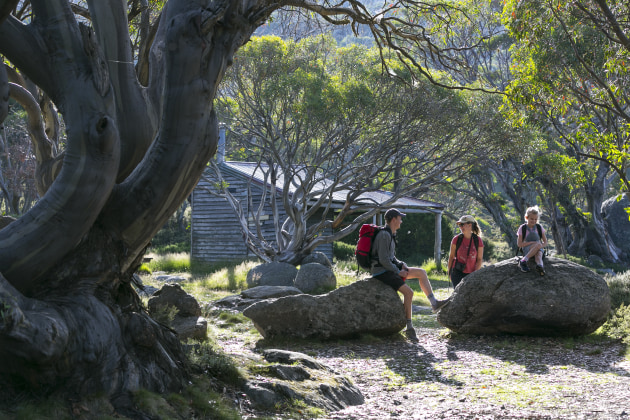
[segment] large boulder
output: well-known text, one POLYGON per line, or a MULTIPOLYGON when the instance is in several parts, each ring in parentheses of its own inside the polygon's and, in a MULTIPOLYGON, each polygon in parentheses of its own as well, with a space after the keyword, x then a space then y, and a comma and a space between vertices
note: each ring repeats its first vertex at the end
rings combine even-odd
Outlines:
POLYGON ((295 287, 305 293, 310 293, 323 290, 330 290, 336 288, 336 277, 332 269, 319 263, 309 263, 301 265, 299 270, 295 279, 295 287))
POLYGON ((370 278, 342 287, 323 295, 315 296, 304 294, 260 301, 246 308, 243 314, 251 319, 262 336, 266 338, 276 337, 315 338, 327 339, 334 337, 346 337, 364 333, 376 335, 388 335, 400 331, 406 324, 403 305, 396 291, 378 280, 370 278))
POLYGON ((172 308, 176 309, 174 317, 170 322, 170 327, 176 331, 180 340, 190 339, 188 338, 203 340, 207 337, 207 320, 201 316, 201 307, 195 298, 183 290, 180 285, 176 283, 166 284, 151 297, 148 302, 148 309, 150 314, 155 317, 159 317, 162 313, 167 312, 172 308))
POLYGON ((227 309, 241 312, 249 306, 261 300, 281 297, 302 294, 302 291, 294 287, 284 286, 258 286, 253 288, 244 290, 238 295, 229 296, 214 302, 213 306, 222 309, 227 309))
POLYGON ((301 290, 295 287, 283 286, 259 286, 249 289, 244 290, 240 293, 242 297, 248 299, 258 299, 256 300, 264 299, 277 298, 281 297, 294 295, 303 293, 301 290))
POLYGON ((269 364, 258 367, 256 379, 247 381, 245 387, 245 392, 255 406, 268 409, 299 400, 310 406, 318 407, 327 411, 336 411, 352 405, 360 405, 364 403, 364 398, 359 389, 346 378, 337 374, 328 367, 320 363, 316 360, 304 354, 281 350, 271 349, 263 352, 264 357, 269 364), (263 379, 260 374, 264 370, 267 374, 263 379))
POLYGON ((627 240, 630 236, 630 222, 628 219, 628 213, 624 210, 630 206, 630 201, 626 193, 619 198, 613 197, 605 201, 601 206, 601 210, 606 229, 613 241, 623 252, 622 258, 627 259, 630 255, 630 241, 627 240))
POLYGON ((178 315, 184 317, 201 315, 201 307, 195 298, 183 290, 180 285, 176 283, 165 284, 159 291, 155 292, 152 298, 148 302, 148 308, 150 312, 155 312, 167 306, 174 306, 178 311, 178 315))
POLYGON ((294 286, 294 282, 298 271, 296 267, 290 264, 281 262, 271 262, 262 264, 255 267, 250 270, 247 275, 246 281, 249 288, 260 286, 294 286))
POLYGON ((546 275, 541 277, 535 271, 524 273, 520 271, 514 259, 507 260, 481 269, 467 276, 455 290, 448 305, 440 310, 437 319, 440 324, 456 332, 475 334, 487 334, 508 333, 528 335, 559 336, 571 336, 591 333, 604 323, 610 310, 610 294, 607 284, 601 276, 582 266, 562 259, 546 258, 545 263, 546 275))
POLYGON ((311 263, 318 263, 330 268, 332 268, 332 264, 328 258, 324 253, 320 252, 314 252, 304 257, 300 263, 300 265, 303 265, 311 263))

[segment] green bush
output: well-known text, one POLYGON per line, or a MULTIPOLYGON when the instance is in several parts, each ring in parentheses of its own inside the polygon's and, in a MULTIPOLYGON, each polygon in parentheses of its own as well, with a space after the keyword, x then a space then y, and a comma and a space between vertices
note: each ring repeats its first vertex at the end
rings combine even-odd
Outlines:
POLYGON ((167 244, 159 246, 152 246, 150 250, 156 254, 161 255, 171 253, 189 253, 191 248, 190 247, 190 241, 188 238, 186 241, 175 243, 167 244))
POLYGON ((144 263, 138 268, 137 272, 141 274, 148 274, 148 275, 152 274, 152 271, 146 263, 144 263))
POLYGON ((230 357, 214 349, 212 344, 208 342, 204 342, 194 347, 190 355, 190 360, 198 369, 211 377, 216 378, 230 385, 238 385, 243 382, 243 378, 240 372, 230 357))
POLYGON ((166 304, 168 305, 159 306, 155 311, 151 312, 151 317, 155 320, 165 325, 171 326, 174 319, 179 311, 175 306, 166 304))
POLYGON ((441 261, 441 271, 438 271, 436 261, 434 258, 429 259, 425 260, 421 267, 422 268, 429 274, 433 273, 438 274, 445 274, 447 271, 447 263, 448 261, 446 259, 441 261))
POLYGON ((626 305, 622 303, 616 310, 612 316, 602 327, 602 331, 607 335, 615 339, 619 339, 626 344, 630 344, 630 305, 626 305))
POLYGON ((171 216, 169 219, 152 239, 151 242, 150 252, 157 254, 176 253, 189 253, 191 244, 190 233, 190 209, 188 207, 182 220, 178 222, 176 215, 171 216))
MULTIPOLYGON (((397 234, 396 256, 400 259, 414 265, 420 265, 423 261, 434 257, 435 227, 435 218, 434 214, 420 213, 409 214, 403 219, 403 223, 397 234)), ((446 218, 442 218, 441 228, 442 236, 441 247, 442 253, 447 256, 450 249, 450 242, 455 234, 452 223, 446 218)))
POLYGON ((482 238, 484 246, 484 252, 483 257, 485 261, 487 261, 495 257, 495 252, 496 246, 495 242, 487 238, 482 238))
POLYGON ((348 260, 354 258, 355 245, 343 242, 338 241, 333 243, 333 255, 336 260, 348 260))
POLYGON ((630 271, 626 271, 626 272, 618 274, 608 280, 608 284, 610 292, 611 302, 611 308, 614 310, 620 307, 625 304, 626 306, 630 305, 630 271))

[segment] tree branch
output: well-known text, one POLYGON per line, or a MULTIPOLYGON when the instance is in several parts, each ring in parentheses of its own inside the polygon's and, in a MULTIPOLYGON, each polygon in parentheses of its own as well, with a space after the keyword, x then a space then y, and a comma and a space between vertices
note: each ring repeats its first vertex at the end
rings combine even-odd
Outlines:
POLYGON ((60 99, 61 94, 56 87, 55 79, 46 59, 50 54, 50 52, 42 48, 43 46, 38 34, 30 27, 25 25, 12 16, 9 16, 0 26, 0 53, 6 56, 7 59, 17 67, 42 89, 48 93, 55 102, 60 99), (25 54, 24 51, 29 51, 29 54, 25 54))
POLYGON ((45 168, 54 169, 48 165, 44 167, 44 164, 54 158, 52 142, 48 138, 45 132, 41 110, 37 102, 28 91, 20 86, 13 83, 9 83, 11 97, 17 101, 24 109, 27 113, 27 128, 36 157, 38 174, 36 174, 36 184, 39 195, 43 196, 58 173, 52 174, 47 174, 39 172, 45 168))
MULTIPOLYGON (((25 295, 33 296, 40 291, 39 283, 46 272, 79 243, 92 226, 108 197, 113 185, 118 166, 119 151, 118 136, 113 118, 107 112, 112 107, 113 99, 105 78, 99 78, 101 66, 95 51, 85 50, 83 42, 84 36, 81 32, 68 5, 60 4, 58 0, 40 0, 31 2, 37 13, 41 28, 52 29, 44 39, 46 50, 52 54, 48 60, 51 64, 49 77, 54 78, 57 88, 52 91, 64 93, 57 96, 66 124, 68 136, 63 168, 46 195, 27 214, 0 231, 0 270, 8 281, 25 295)), ((5 28, 7 21, 0 28, 5 28)))
POLYGON ((6 66, 0 63, 0 124, 2 124, 8 115, 9 106, 8 105, 10 89, 9 88, 9 81, 6 69, 6 66))
POLYGON ((617 35, 618 42, 630 53, 630 40, 625 34, 615 16, 610 9, 607 4, 607 0, 595 0, 603 14, 604 14, 605 18, 615 34, 617 35))
POLYGON ((122 271, 127 270, 140 252, 144 250, 149 241, 181 203, 192 191, 211 156, 215 153, 218 134, 218 123, 212 105, 216 89, 234 52, 255 28, 247 25, 243 26, 240 16, 242 3, 228 2, 230 6, 220 30, 204 35, 200 30, 202 19, 206 11, 201 4, 192 1, 181 4, 170 2, 165 6, 156 38, 153 52, 160 55, 161 68, 163 81, 157 83, 165 88, 160 95, 160 130, 144 158, 129 177, 117 187, 106 208, 103 223, 117 233, 127 248, 129 257, 122 263, 122 271))
POLYGON ((134 62, 129 34, 125 4, 124 0, 114 0, 106 2, 98 0, 89 0, 88 3, 98 42, 106 58, 111 82, 117 100, 116 113, 117 124, 122 142, 121 161, 117 181, 121 181, 127 177, 144 156, 156 133, 159 119, 152 103, 148 101, 148 96, 143 94, 142 89, 136 77, 134 62))

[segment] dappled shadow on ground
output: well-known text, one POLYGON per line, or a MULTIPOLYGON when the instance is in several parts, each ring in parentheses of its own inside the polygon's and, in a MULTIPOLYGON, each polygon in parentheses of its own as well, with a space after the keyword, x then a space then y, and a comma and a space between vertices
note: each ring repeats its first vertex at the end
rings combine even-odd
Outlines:
POLYGON ((354 339, 322 341, 304 340, 259 340, 255 347, 260 350, 267 348, 281 348, 288 350, 305 353, 321 360, 325 363, 325 359, 338 358, 344 358, 349 363, 357 362, 360 369, 369 370, 371 366, 380 372, 384 369, 389 369, 393 374, 391 378, 383 378, 387 381, 396 382, 394 376, 398 376, 408 383, 413 382, 424 382, 428 381, 440 383, 447 386, 460 387, 464 385, 457 380, 449 379, 433 367, 441 361, 431 351, 420 344, 407 341, 400 333, 387 337, 379 337, 365 336, 354 339), (375 363, 363 363, 370 360, 375 363))
POLYGON ((628 365, 625 361, 626 345, 612 340, 595 338, 591 336, 571 338, 535 337, 509 335, 495 336, 477 336, 457 334, 445 339, 446 347, 446 356, 449 361, 456 361, 460 358, 459 354, 469 352, 479 353, 504 362, 523 366, 526 372, 538 374, 548 374, 552 367, 574 366, 595 373, 614 373, 625 376, 630 376, 628 365))
POLYGON ((413 343, 405 339, 402 333, 386 337, 363 336, 345 340, 297 340, 293 339, 257 340, 254 349, 237 340, 229 345, 232 353, 239 353, 248 349, 259 353, 262 349, 275 348, 305 353, 350 379, 361 391, 366 399, 364 404, 328 414, 326 418, 342 419, 419 418, 425 419, 442 418, 470 419, 491 418, 555 418, 564 419, 587 418, 621 418, 625 416, 630 393, 627 386, 630 369, 630 363, 624 359, 625 346, 618 342, 595 339, 591 336, 580 338, 546 338, 515 336, 475 336, 449 333, 437 324, 435 317, 422 307, 414 309, 414 324, 417 328, 419 342, 413 343))
MULTIPOLYGON (((445 386, 459 388, 466 385, 459 377, 457 366, 470 373, 471 369, 481 371, 491 365, 498 369, 506 369, 513 375, 553 375, 568 366, 597 374, 615 374, 623 377, 630 376, 630 363, 625 361, 626 346, 618 342, 604 339, 596 340, 589 338, 549 338, 545 337, 507 336, 438 335, 437 330, 430 328, 418 328, 420 342, 413 343, 406 340, 399 334, 384 338, 366 337, 356 339, 328 341, 277 341, 259 340, 256 348, 281 348, 305 353, 320 359, 343 358, 348 362, 369 360, 382 364, 382 368, 391 371, 391 378, 385 376, 383 380, 395 382, 397 377, 407 384, 431 382, 445 386), (475 367, 470 365, 474 359, 475 367)), ((369 369, 370 363, 356 363, 362 369, 369 369)))

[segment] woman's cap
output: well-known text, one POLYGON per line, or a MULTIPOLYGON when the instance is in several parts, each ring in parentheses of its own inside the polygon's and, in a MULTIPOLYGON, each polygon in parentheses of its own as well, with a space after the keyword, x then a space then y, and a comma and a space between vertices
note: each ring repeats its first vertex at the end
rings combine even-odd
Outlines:
POLYGON ((476 221, 473 216, 469 215, 465 215, 461 217, 460 218, 456 223, 476 223, 476 221))

